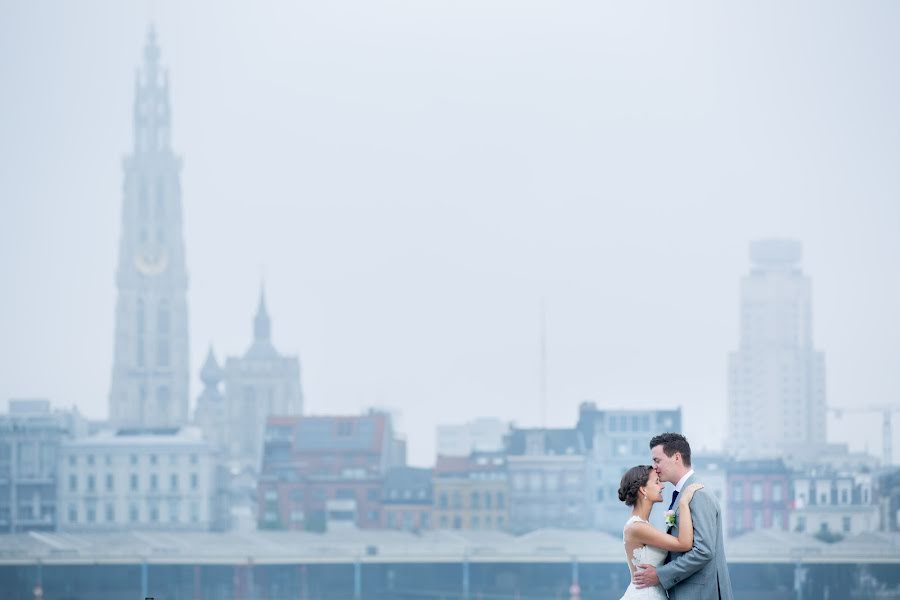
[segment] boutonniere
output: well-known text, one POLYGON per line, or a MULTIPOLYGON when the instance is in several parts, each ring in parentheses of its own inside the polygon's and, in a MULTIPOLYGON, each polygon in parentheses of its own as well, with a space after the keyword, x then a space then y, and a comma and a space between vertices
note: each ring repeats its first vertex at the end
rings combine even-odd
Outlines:
POLYGON ((674 510, 667 510, 664 514, 664 518, 665 522, 668 527, 675 527, 677 520, 676 515, 674 510))

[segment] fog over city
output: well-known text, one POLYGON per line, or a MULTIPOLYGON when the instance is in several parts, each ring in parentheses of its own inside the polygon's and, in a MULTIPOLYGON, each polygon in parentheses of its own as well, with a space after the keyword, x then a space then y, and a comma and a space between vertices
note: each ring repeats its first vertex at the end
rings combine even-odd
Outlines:
MULTIPOLYGON (((123 218, 123 158, 132 151, 135 79, 151 24, 169 77, 173 150, 182 158, 181 193, 187 271, 191 410, 202 387, 198 374, 211 345, 219 361, 247 352, 263 281, 274 347, 299 358, 305 414, 357 414, 374 405, 396 411, 412 465, 433 464, 436 426, 489 415, 530 427, 541 426, 541 305, 546 317, 546 426, 571 427, 585 399, 604 407, 683 408, 684 431, 699 454, 727 444, 728 355, 739 347, 740 279, 750 272, 749 242, 774 237, 802 242, 802 271, 812 282, 813 345, 824 353, 828 406, 860 406, 900 402, 900 168, 900 5, 890 2, 696 3, 691 6, 641 3, 462 1, 452 2, 4 2, 0 7, 0 244, 0 365, 0 399, 44 398, 98 420, 108 418, 116 300, 115 276, 123 218)), ((882 443, 880 414, 828 415, 828 440, 879 455, 882 443)), ((894 427, 894 463, 900 447, 900 427, 894 427)))

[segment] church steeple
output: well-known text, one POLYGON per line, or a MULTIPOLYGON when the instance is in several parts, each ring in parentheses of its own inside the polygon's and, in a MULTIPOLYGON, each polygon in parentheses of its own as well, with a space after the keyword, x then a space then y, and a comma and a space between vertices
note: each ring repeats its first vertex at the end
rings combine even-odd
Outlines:
POLYGON ((215 357, 212 345, 210 345, 206 359, 200 373, 200 377, 206 387, 215 389, 223 378, 223 372, 215 357))
POLYGON ((269 316, 267 312, 265 301, 264 283, 261 287, 259 303, 257 313, 254 320, 254 341, 259 342, 266 342, 270 341, 270 333, 271 325, 269 316))
POLYGON ((144 45, 142 63, 136 74, 133 123, 134 131, 133 153, 125 157, 121 230, 116 280, 118 296, 116 305, 113 372, 110 393, 110 418, 115 425, 152 427, 181 425, 188 421, 189 351, 187 312, 187 274, 183 233, 180 175, 181 163, 170 145, 170 109, 167 77, 160 65, 160 52, 155 31, 151 26, 144 45))
POLYGON ((137 71, 134 110, 134 154, 158 152, 170 149, 170 113, 168 79, 167 71, 161 70, 159 64, 160 50, 157 44, 155 29, 150 26, 144 50, 144 62, 143 69, 137 71))

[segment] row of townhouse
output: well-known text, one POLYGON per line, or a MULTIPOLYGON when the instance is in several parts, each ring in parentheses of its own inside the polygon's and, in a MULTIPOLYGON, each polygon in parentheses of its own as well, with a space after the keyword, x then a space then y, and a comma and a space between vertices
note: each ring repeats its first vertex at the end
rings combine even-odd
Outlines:
MULTIPOLYGON (((526 531, 541 528, 592 528, 617 534, 630 511, 615 497, 622 473, 631 466, 648 463, 648 440, 655 432, 681 429, 681 411, 602 410, 585 402, 574 428, 499 428, 481 421, 471 446, 460 442, 459 430, 454 432, 454 443, 444 446, 457 455, 439 455, 433 468, 406 467, 404 442, 395 435, 390 415, 377 411, 355 416, 317 417, 270 417, 267 423, 260 479, 253 483, 256 527, 318 530, 341 527, 414 530, 443 529, 526 531)), ((51 411, 47 401, 11 401, 9 415, 0 415, 0 531, 122 529, 213 529, 222 483, 215 447, 195 427, 102 429, 89 434, 90 425, 73 412, 51 411)), ((736 460, 698 450, 692 459, 699 478, 719 501, 727 534, 733 537, 764 528, 832 536, 879 530, 897 530, 900 511, 900 471, 836 445, 765 460, 736 460)))
MULTIPOLYGON (((439 448, 451 448, 457 455, 439 455, 433 468, 412 468, 389 459, 390 436, 380 416, 271 419, 260 487, 260 526, 313 529, 351 525, 359 528, 501 530, 519 533, 541 528, 595 529, 618 533, 630 510, 616 498, 622 472, 637 464, 649 464, 649 439, 657 432, 681 429, 681 410, 602 410, 592 403, 583 403, 575 428, 507 429, 498 437, 497 429, 479 420, 477 446, 458 443, 465 436, 455 427, 452 445, 439 443, 439 448)), ((735 537, 763 528, 839 536, 896 527, 900 478, 890 469, 880 469, 863 455, 851 456, 845 448, 830 446, 809 454, 805 459, 793 455, 778 459, 738 460, 700 450, 693 456, 693 468, 720 505, 727 536, 735 537)), ((668 503, 673 486, 668 485, 663 503, 668 503)))

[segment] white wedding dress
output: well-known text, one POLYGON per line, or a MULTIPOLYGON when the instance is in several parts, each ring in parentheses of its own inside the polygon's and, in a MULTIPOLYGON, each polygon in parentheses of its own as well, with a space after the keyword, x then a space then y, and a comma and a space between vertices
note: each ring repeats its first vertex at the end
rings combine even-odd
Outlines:
MULTIPOLYGON (((657 567, 663 565, 668 552, 652 546, 634 547, 630 563, 636 568, 640 563, 657 567)), ((632 580, 621 600, 667 600, 668 596, 660 584, 649 588, 638 589, 632 580)), ((634 523, 640 522, 649 524, 649 522, 633 515, 626 523, 623 530, 623 543, 625 542, 624 531, 634 523)), ((629 574, 633 573, 629 567, 629 574)))

